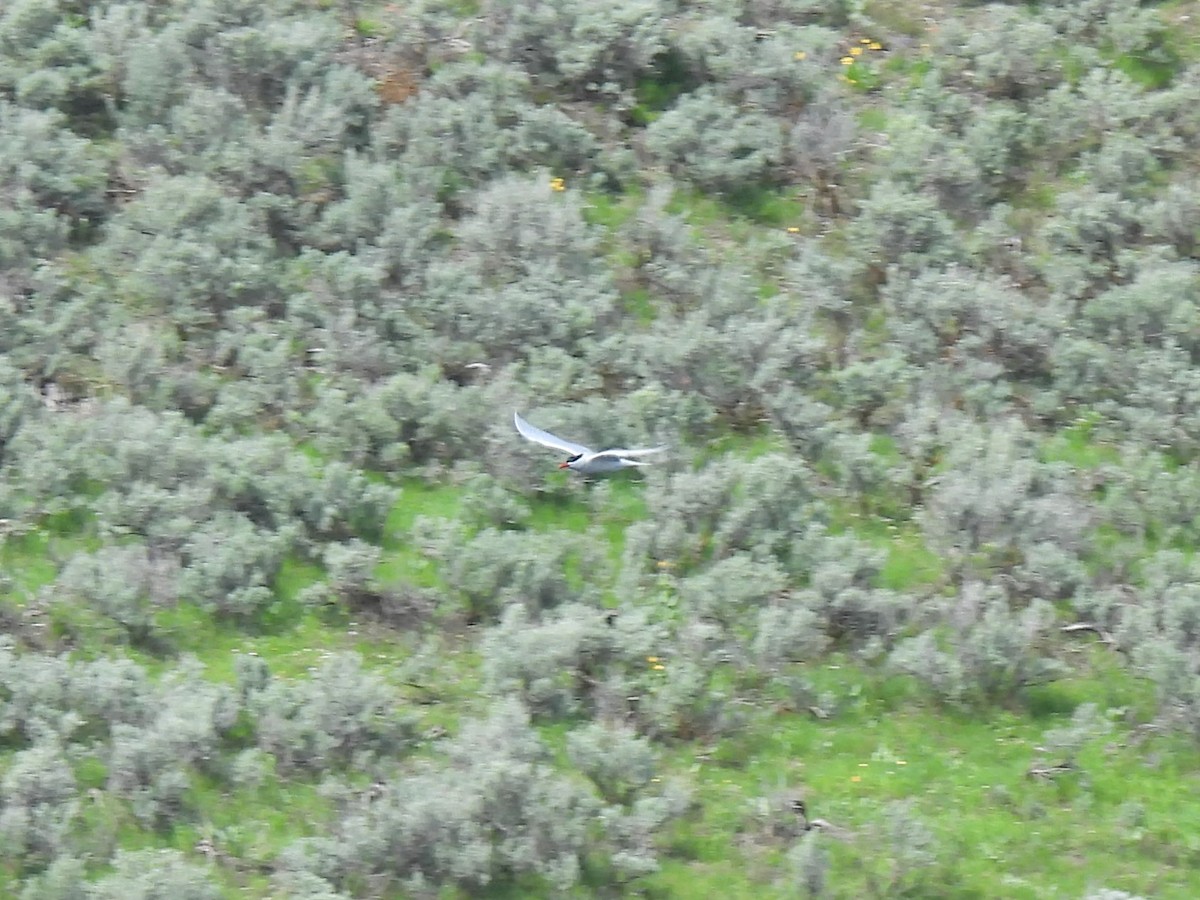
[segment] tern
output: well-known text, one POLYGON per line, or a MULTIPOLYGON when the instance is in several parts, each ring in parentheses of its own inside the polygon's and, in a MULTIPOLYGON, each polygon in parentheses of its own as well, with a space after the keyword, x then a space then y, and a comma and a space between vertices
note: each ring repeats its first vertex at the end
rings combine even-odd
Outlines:
POLYGON ((646 465, 638 458, 663 451, 664 447, 636 449, 612 449, 594 451, 585 446, 565 440, 536 427, 525 421, 518 413, 514 412, 514 423, 519 433, 528 440, 569 454, 568 459, 559 465, 559 469, 568 468, 585 475, 607 474, 626 468, 646 465))

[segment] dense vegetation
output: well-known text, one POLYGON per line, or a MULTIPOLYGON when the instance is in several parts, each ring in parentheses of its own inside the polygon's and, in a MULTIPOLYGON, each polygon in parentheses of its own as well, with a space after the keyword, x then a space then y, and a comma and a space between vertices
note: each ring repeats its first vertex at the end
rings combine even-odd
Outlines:
POLYGON ((357 0, 8 0, 0 19, 0 893, 23 898, 710 896, 1110 897, 1200 895, 1200 514, 1200 19, 1193 4, 1089 0, 996 3, 851 0, 426 0, 388 5, 357 0), (512 432, 512 412, 596 447, 665 442, 668 458, 636 475, 587 484, 512 432))

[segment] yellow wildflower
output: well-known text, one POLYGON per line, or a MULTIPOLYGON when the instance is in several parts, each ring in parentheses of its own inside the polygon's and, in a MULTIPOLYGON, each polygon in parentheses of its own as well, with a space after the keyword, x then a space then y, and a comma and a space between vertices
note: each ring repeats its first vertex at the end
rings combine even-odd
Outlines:
POLYGON ((840 63, 845 66, 851 65, 855 62, 854 57, 850 56, 845 56, 840 59, 840 63))
POLYGON ((868 45, 874 42, 869 38, 864 37, 860 39, 860 43, 864 45, 868 45))
POLYGON ((849 49, 849 54, 855 57, 860 56, 863 52, 863 48, 859 46, 854 46, 849 49))
POLYGON ((790 226, 786 229, 788 234, 796 234, 800 233, 800 228, 796 226, 790 226))
POLYGON ((665 666, 661 664, 656 664, 652 666, 653 670, 657 671, 661 671, 665 669, 665 666))
POLYGON ((855 783, 861 782, 861 777, 857 775, 853 775, 850 780, 855 783))
POLYGON ((556 192, 561 192, 566 190, 565 180, 561 177, 555 177, 551 179, 550 185, 552 190, 556 192))
POLYGON ((797 61, 803 61, 806 57, 806 53, 803 51, 796 51, 793 58, 797 61))
POLYGON ((881 51, 883 48, 881 44, 877 41, 873 41, 868 45, 870 50, 875 51, 881 51))

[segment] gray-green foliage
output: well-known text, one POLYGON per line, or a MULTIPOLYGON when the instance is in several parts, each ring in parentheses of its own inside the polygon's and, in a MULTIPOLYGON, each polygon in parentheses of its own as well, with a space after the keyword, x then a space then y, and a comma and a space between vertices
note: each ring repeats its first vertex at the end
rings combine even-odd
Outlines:
POLYGON ((489 720, 470 722, 448 746, 445 763, 425 765, 420 771, 385 781, 377 800, 353 804, 329 836, 309 839, 287 852, 288 866, 312 871, 335 886, 355 884, 368 875, 377 886, 419 892, 453 885, 476 892, 490 885, 512 885, 532 876, 556 890, 566 890, 578 881, 583 854, 596 849, 590 832, 598 801, 578 783, 555 772, 548 763, 547 750, 529 726, 528 715, 516 701, 498 704, 489 720))
POLYGON ((718 622, 728 628, 741 621, 754 611, 763 607, 783 591, 788 579, 776 562, 769 557, 758 559, 746 551, 737 551, 696 573, 681 579, 678 584, 680 599, 688 613, 697 617, 718 622))
MULTIPOLYGON (((273 599, 272 584, 284 555, 291 550, 308 551, 312 542, 361 536, 375 538, 396 491, 367 481, 362 474, 334 461, 322 469, 277 439, 261 437, 226 440, 208 437, 174 413, 161 415, 123 403, 112 403, 82 412, 71 410, 41 420, 38 426, 24 429, 7 447, 8 466, 0 476, 0 492, 7 492, 17 513, 33 521, 44 515, 70 511, 93 518, 97 532, 112 539, 138 538, 144 550, 124 549, 124 564, 133 564, 132 554, 143 553, 145 577, 179 566, 178 594, 224 614, 251 615, 266 607, 273 599)), ((99 600, 106 613, 129 628, 145 627, 149 607, 169 601, 175 589, 159 580, 140 591, 136 579, 119 594, 105 589, 99 600)), ((81 562, 67 587, 77 593, 99 590, 82 584, 81 562)))
POLYGON ((1128 651, 1134 664, 1156 687, 1163 720, 1193 733, 1200 733, 1200 577, 1195 563, 1180 551, 1164 550, 1150 556, 1143 564, 1137 589, 1114 596, 1077 597, 1076 605, 1095 618, 1102 627, 1111 627, 1120 646, 1128 651))
POLYGON ((19 652, 11 640, 0 642, 0 687, 4 701, 0 708, 0 737, 18 746, 26 745, 47 734, 57 735, 63 743, 108 735, 113 727, 120 724, 136 725, 145 721, 153 703, 153 693, 144 671, 129 660, 107 659, 71 661, 65 657, 19 652))
POLYGON ((217 900, 221 895, 209 868, 189 860, 181 851, 170 849, 155 850, 118 851, 113 860, 114 870, 86 888, 86 896, 91 900, 153 900, 158 897, 169 896, 183 900, 217 900))
POLYGON ((0 738, 19 750, 0 787, 5 794, 4 813, 0 820, 16 860, 43 864, 77 846, 74 761, 89 757, 104 775, 106 792, 127 801, 134 817, 149 828, 165 825, 186 814, 187 794, 197 773, 216 776, 225 739, 238 719, 239 701, 229 688, 206 681, 195 667, 183 666, 152 686, 141 667, 124 660, 79 661, 19 652, 9 646, 0 649, 0 738))
POLYGON ((88 32, 75 17, 68 15, 70 4, 58 0, 15 0, 0 13, 0 91, 31 108, 56 107, 80 111, 93 109, 97 102, 99 67, 89 48, 88 32))
POLYGON ((60 855, 43 870, 40 874, 26 878, 20 896, 21 900, 88 900, 84 864, 74 856, 60 855))
POLYGON ((974 29, 968 30, 964 23, 956 22, 947 29, 938 31, 938 55, 948 76, 968 80, 973 89, 995 97, 1028 102, 1060 83, 1062 79, 1063 42, 1053 25, 1043 18, 1031 16, 1023 9, 1002 4, 986 6, 983 18, 974 29))
POLYGON ((714 460, 698 472, 678 472, 649 482, 646 497, 652 521, 644 528, 638 527, 637 540, 627 542, 627 555, 636 552, 642 565, 662 560, 671 565, 691 566, 703 560, 718 559, 740 551, 753 551, 777 558, 786 568, 792 560, 793 536, 824 517, 824 505, 815 495, 812 473, 795 458, 770 453, 750 461, 727 458, 714 460))
POLYGON ((745 649, 717 624, 689 617, 679 624, 670 642, 664 642, 662 656, 655 656, 656 663, 648 658, 639 693, 630 695, 633 704, 632 721, 639 732, 658 740, 713 738, 734 732, 747 724, 749 710, 736 703, 731 675, 744 667, 745 649))
POLYGON ((380 676, 363 670, 361 658, 352 654, 333 654, 313 670, 311 677, 289 682, 260 671, 261 662, 242 660, 242 684, 246 708, 254 718, 256 739, 260 748, 274 756, 279 772, 321 771, 330 767, 348 765, 365 770, 375 758, 399 756, 413 740, 411 726, 395 689, 380 676))
POLYGON ((539 107, 532 99, 534 85, 526 71, 494 62, 454 61, 440 68, 425 85, 421 93, 384 115, 375 137, 379 150, 399 157, 399 166, 406 179, 433 191, 454 208, 461 208, 468 188, 481 186, 509 171, 525 171, 542 165, 563 171, 588 171, 600 165, 598 143, 595 135, 557 107, 539 107))
MULTIPOLYGON (((104 215, 105 159, 94 144, 72 132, 64 116, 58 112, 27 109, 0 100, 0 177, 0 184, 13 209, 6 211, 6 219, 18 211, 36 221, 36 210, 54 211, 54 217, 69 224, 84 223, 104 215)), ((62 246, 34 244, 30 247, 48 256, 60 250, 62 246)), ((10 240, 17 238, 16 234, 5 237, 10 240)))
POLYGON ((983 278, 958 266, 941 271, 927 269, 914 277, 891 280, 882 292, 891 334, 908 363, 920 371, 917 377, 944 395, 957 395, 986 409, 981 396, 987 384, 1005 377, 1009 382, 1034 382, 1047 378, 1052 370, 1052 348, 1065 323, 1064 309, 1029 298, 1007 279, 983 278))
POLYGON ((988 578, 1004 577, 1021 595, 1054 598, 1069 594, 1085 578, 1080 556, 1085 548, 1086 522, 1082 497, 1064 465, 1039 461, 1031 434, 1017 422, 1000 421, 986 427, 971 425, 946 429, 944 439, 947 443, 941 472, 929 480, 926 503, 920 522, 932 546, 942 553, 951 571, 961 578, 986 574, 988 578))
MULTIPOLYGON (((943 111, 930 111, 929 118, 917 115, 902 116, 890 125, 890 137, 885 151, 886 170, 897 185, 936 200, 938 207, 956 220, 973 221, 981 215, 984 204, 988 199, 981 165, 969 145, 929 119, 943 111)), ((870 206, 891 200, 885 193, 867 200, 870 206)), ((869 218, 872 214, 870 209, 864 211, 869 218)))
POLYGON ((314 11, 292 0, 266 2, 203 3, 187 7, 171 7, 149 17, 135 4, 116 4, 97 20, 94 32, 97 54, 119 86, 124 101, 121 122, 128 127, 151 128, 183 100, 192 84, 225 91, 252 107, 271 108, 282 103, 290 90, 306 91, 330 69, 337 42, 338 22, 331 12, 314 11))
POLYGON ((532 513, 531 506, 523 495, 507 487, 503 482, 485 473, 472 477, 465 485, 466 493, 463 499, 462 520, 472 527, 519 528, 526 524, 532 513))
POLYGON ((328 574, 329 585, 338 597, 351 604, 360 604, 378 593, 378 585, 374 574, 380 562, 381 552, 379 548, 356 539, 345 542, 328 544, 325 548, 323 558, 328 574))
POLYGON ((489 690, 495 695, 517 695, 536 719, 597 713, 613 690, 634 690, 647 672, 647 660, 665 644, 665 629, 649 621, 645 613, 638 610, 604 611, 570 602, 533 618, 526 604, 514 603, 505 610, 498 624, 489 631, 483 643, 484 673, 489 690))
POLYGON ((611 863, 622 880, 649 874, 658 870, 658 857, 655 836, 664 825, 687 812, 691 793, 678 781, 663 782, 656 772, 661 771, 657 752, 649 740, 636 734, 627 727, 610 723, 595 722, 568 733, 567 753, 574 768, 586 775, 595 786, 606 806, 601 814, 605 834, 611 845, 611 863))
POLYGON ((768 116, 753 110, 744 111, 709 91, 701 90, 682 99, 648 128, 646 140, 648 149, 655 159, 677 178, 690 182, 704 190, 727 194, 753 187, 777 183, 781 177, 780 167, 784 158, 784 136, 779 124, 768 116))
POLYGON ((1051 656, 1052 638, 1056 632, 1054 607, 1039 598, 1023 609, 1017 608, 999 591, 976 583, 966 585, 958 596, 950 601, 948 628, 930 628, 918 636, 901 640, 889 656, 889 664, 894 670, 914 676, 942 700, 956 703, 989 702, 1058 677, 1063 671, 1063 664, 1051 656))
POLYGON ((72 822, 79 810, 78 791, 74 775, 57 739, 48 735, 31 747, 15 754, 0 783, 0 838, 6 847, 5 856, 28 861, 50 861, 65 847, 72 822))
POLYGON ((154 712, 138 724, 117 724, 112 727, 111 749, 108 761, 108 790, 128 800, 135 816, 146 826, 161 826, 176 819, 184 807, 193 769, 215 772, 222 738, 237 722, 238 700, 228 686, 218 686, 206 680, 196 671, 184 667, 174 672, 156 691, 154 712))
POLYGON ((861 646, 878 640, 889 644, 912 614, 912 601, 901 594, 877 586, 886 556, 867 543, 847 534, 833 535, 816 523, 797 536, 793 550, 794 566, 804 577, 804 586, 787 597, 787 606, 793 609, 787 629, 772 639, 787 645, 795 641, 797 650, 812 650, 824 639, 803 630, 809 618, 798 610, 803 609, 815 615, 825 638, 849 646, 861 646))
POLYGON ((917 813, 914 801, 906 799, 893 801, 885 805, 878 818, 873 822, 869 839, 877 848, 877 856, 888 861, 882 890, 893 893, 924 892, 922 887, 938 860, 939 848, 937 839, 928 823, 917 813))
POLYGON ((787 855, 793 881, 811 897, 821 897, 824 893, 828 878, 829 865, 829 855, 822 845, 822 839, 819 832, 814 830, 806 833, 790 848, 787 855))
MULTIPOLYGON (((4 460, 5 447, 8 442, 17 432, 23 423, 37 414, 39 406, 38 399, 33 389, 23 378, 21 372, 11 365, 4 359, 0 359, 0 462, 4 460)), ((0 321, 4 320, 4 309, 0 306, 0 321)))
POLYGON ((573 605, 562 606, 536 624, 529 622, 526 606, 512 603, 505 612, 498 626, 490 632, 484 643, 485 675, 491 691, 498 694, 508 693, 520 697, 534 716, 552 717, 576 714, 594 691, 608 664, 618 653, 614 638, 599 611, 573 605))
POLYGON ((232 615, 251 615, 267 606, 274 599, 270 584, 281 563, 285 544, 280 537, 255 526, 248 517, 237 513, 219 512, 212 519, 196 528, 180 548, 181 566, 179 592, 205 608, 232 615))
POLYGON ((453 335, 459 364, 481 361, 496 366, 544 347, 576 346, 603 323, 612 310, 615 298, 610 278, 595 258, 598 235, 583 219, 581 201, 570 191, 556 195, 547 176, 541 178, 513 177, 500 180, 477 194, 473 214, 463 220, 458 232, 460 250, 456 258, 434 264, 428 274, 429 293, 424 312, 445 336, 453 335), (530 205, 530 197, 540 198, 536 208, 530 205))
POLYGON ((1061 754, 1064 759, 1074 761, 1082 749, 1089 743, 1110 733, 1113 723, 1101 713, 1095 703, 1085 703, 1076 708, 1069 723, 1062 728, 1050 729, 1043 735, 1042 744, 1046 751, 1052 754, 1061 754))
POLYGON ((1082 305, 1076 332, 1061 337, 1054 371, 1063 394, 1089 402, 1122 425, 1123 433, 1138 435, 1142 441, 1190 452, 1197 446, 1200 424, 1191 409, 1200 389, 1192 363, 1199 348, 1195 339, 1197 266, 1191 261, 1153 258, 1137 260, 1127 282, 1103 290, 1082 305))
POLYGON ((635 793, 647 787, 656 772, 656 752, 649 742, 626 729, 616 726, 594 723, 581 729, 571 732, 568 737, 568 753, 575 768, 589 777, 607 802, 627 803, 635 793))
POLYGON ((762 299, 756 290, 752 273, 740 265, 722 263, 704 253, 673 246, 677 224, 656 215, 646 224, 650 233, 634 234, 649 253, 642 270, 656 293, 663 292, 671 302, 671 313, 658 316, 645 333, 632 335, 603 349, 605 369, 628 370, 626 377, 649 381, 657 390, 676 395, 674 413, 684 426, 710 426, 715 416, 740 424, 758 423, 766 412, 781 428, 794 424, 793 405, 813 387, 815 370, 825 350, 815 317, 799 291, 762 299), (702 267, 702 274, 690 274, 695 267, 702 267))
POLYGON ((225 313, 241 305, 267 307, 281 303, 277 277, 273 277, 276 251, 268 230, 265 210, 227 195, 219 183, 203 176, 183 175, 155 180, 109 224, 108 238, 96 252, 97 276, 110 283, 109 289, 117 292, 130 309, 161 314, 186 332, 218 325, 225 313))
POLYGON ((454 596, 459 598, 467 615, 472 619, 487 618, 497 615, 510 601, 522 604, 534 612, 552 608, 574 599, 594 594, 594 588, 573 586, 568 573, 571 566, 577 563, 584 571, 595 571, 602 565, 593 546, 586 538, 559 532, 550 539, 544 534, 487 528, 473 535, 459 534, 450 536, 437 551, 445 561, 446 584, 454 596))
POLYGON ((821 19, 838 19, 839 4, 791 3, 770 8, 751 3, 737 8, 698 7, 673 37, 673 49, 691 81, 701 85, 695 93, 713 93, 743 108, 766 111, 774 118, 788 120, 828 83, 819 60, 837 43, 837 32, 814 26, 821 19), (808 61, 797 60, 797 50, 819 58, 808 61))
POLYGON ((520 66, 541 83, 560 86, 579 96, 606 95, 620 97, 667 47, 667 25, 660 5, 652 0, 606 0, 582 6, 565 0, 535 0, 532 4, 510 0, 489 0, 473 33, 479 47, 489 55, 520 66))
MULTIPOLYGON (((927 30, 906 5, 788 0, 686 4, 666 0, 418 2, 15 0, 0 8, 0 644, 0 882, 27 898, 214 897, 221 886, 300 897, 664 891, 635 882, 699 834, 661 841, 688 804, 660 744, 719 739, 754 723, 774 690, 818 712, 810 669, 841 653, 878 675, 901 672, 946 703, 1005 702, 1064 670, 1060 627, 1073 613, 1155 688, 1157 721, 1200 735, 1200 574, 1189 555, 1200 535, 1198 275, 1200 84, 1187 24, 1173 6, 1092 0, 948 5, 927 30), (428 714, 458 737, 426 748, 396 672, 330 646, 307 646, 306 674, 240 652, 235 686, 220 681, 219 646, 280 646, 363 613, 390 643, 433 624, 454 625, 413 694, 431 703, 460 693, 441 679, 477 675, 493 717, 458 727, 459 706, 428 714), (332 826, 275 859, 276 828, 254 821, 253 860, 218 826, 211 872, 183 852, 116 852, 117 844, 192 843, 219 801, 294 795, 317 783, 332 826), (585 487, 551 471, 553 456, 512 434, 511 410, 594 446, 668 445, 653 468, 585 487), (430 494, 387 487, 383 479, 457 489, 445 521, 424 515, 430 494), (171 655, 206 639, 210 673, 171 655)), ((911 805, 865 831, 868 886, 880 894, 934 895, 938 852, 911 805)), ((814 896, 841 890, 844 860, 787 810, 779 848, 751 866, 814 896)), ((1087 705, 1042 743, 1070 757, 1109 724, 1087 705)))
POLYGON ((946 266, 962 261, 966 255, 953 221, 931 194, 909 192, 898 182, 889 180, 877 182, 864 202, 862 212, 851 224, 851 243, 856 254, 880 273, 895 265, 902 272, 916 272, 927 268, 946 266))
POLYGON ((164 896, 178 897, 182 900, 217 900, 221 894, 210 869, 188 860, 180 850, 118 850, 113 861, 113 870, 92 882, 87 879, 83 862, 72 856, 59 856, 40 874, 25 880, 20 900, 149 900, 164 896))
POLYGON ((179 561, 169 556, 155 556, 143 543, 125 546, 107 546, 93 553, 78 553, 69 560, 51 587, 49 603, 73 602, 95 611, 121 625, 132 639, 146 639, 152 630, 155 614, 160 610, 174 605, 179 596, 180 584, 179 561))

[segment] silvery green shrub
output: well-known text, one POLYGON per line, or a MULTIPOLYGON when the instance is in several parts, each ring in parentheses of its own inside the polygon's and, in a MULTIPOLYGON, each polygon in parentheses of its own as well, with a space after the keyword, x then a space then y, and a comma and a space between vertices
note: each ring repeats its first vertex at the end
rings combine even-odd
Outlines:
POLYGON ((559 718, 590 711, 594 704, 594 695, 611 665, 630 652, 618 644, 620 634, 606 623, 603 611, 568 603, 543 614, 539 621, 531 621, 526 605, 514 602, 503 613, 499 623, 488 631, 483 641, 484 674, 489 691, 496 696, 510 695, 520 698, 533 717, 559 718))
POLYGON ((222 895, 208 868, 187 858, 181 851, 173 849, 148 849, 134 851, 118 850, 113 859, 113 871, 86 887, 87 900, 149 900, 166 895, 183 900, 218 900, 222 895))
POLYGON ((78 791, 74 774, 58 740, 48 736, 32 746, 15 754, 0 780, 0 835, 4 848, 0 855, 12 863, 36 864, 49 862, 67 847, 71 829, 79 810, 78 791))
POLYGON ((1000 697, 1009 697, 1027 687, 1053 679, 1062 673, 1064 666, 1051 656, 1052 638, 1056 633, 1054 608, 1046 601, 1036 600, 1023 609, 1015 609, 1000 591, 976 583, 964 586, 949 612, 949 627, 928 629, 918 636, 900 641, 890 655, 889 664, 893 669, 915 677, 942 700, 954 703, 990 702, 1000 697))
POLYGON ((598 800, 577 781, 553 770, 548 751, 529 724, 528 715, 517 701, 497 703, 487 720, 466 722, 460 735, 448 742, 444 761, 429 761, 413 772, 384 780, 378 799, 349 807, 326 836, 302 840, 284 852, 283 868, 311 871, 335 887, 358 885, 365 876, 380 889, 390 888, 417 893, 455 887, 467 891, 540 882, 552 890, 567 891, 579 881, 584 854, 597 851, 594 829, 598 800))
POLYGON ((1085 505, 1066 465, 1040 462, 1032 434, 1018 422, 1001 420, 984 427, 968 425, 946 431, 950 441, 937 474, 930 480, 924 508, 920 516, 921 528, 934 549, 942 555, 954 577, 971 577, 971 573, 1003 572, 1025 596, 1059 597, 1071 594, 1084 576, 1080 555, 1085 548, 1088 523, 1085 505))
POLYGON ((413 740, 412 727, 395 689, 379 675, 364 669, 357 654, 338 653, 316 666, 307 678, 292 680, 270 678, 249 692, 244 705, 253 718, 257 746, 273 756, 280 772, 317 772, 340 766, 365 768, 374 760, 402 755, 413 740))
POLYGON ((646 131, 646 146, 654 160, 667 168, 668 172, 678 180, 690 182, 702 190, 727 194, 751 187, 773 185, 781 179, 785 153, 784 136, 780 125, 765 114, 752 110, 743 110, 723 99, 710 89, 703 88, 678 100, 675 106, 653 122, 646 131))

